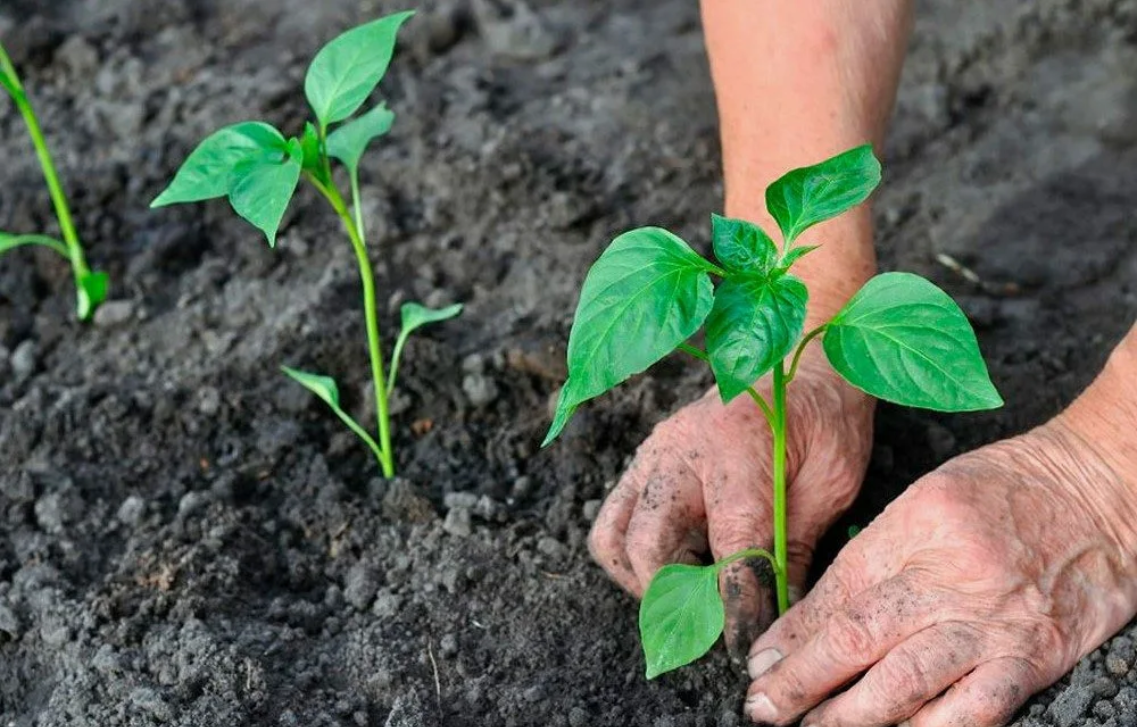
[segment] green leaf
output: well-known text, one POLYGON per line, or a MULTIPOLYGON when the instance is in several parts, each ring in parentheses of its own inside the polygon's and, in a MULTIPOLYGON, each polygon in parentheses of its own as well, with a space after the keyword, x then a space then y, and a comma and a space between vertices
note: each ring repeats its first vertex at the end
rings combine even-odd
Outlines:
POLYGON ((195 202, 227 195, 234 185, 233 175, 237 167, 258 160, 269 161, 280 158, 287 148, 287 141, 274 127, 261 122, 243 122, 217 131, 202 141, 181 166, 170 185, 150 204, 151 208, 180 203, 195 202))
POLYGON ((778 251, 774 242, 759 226, 744 220, 723 217, 712 213, 712 238, 715 257, 730 271, 740 273, 757 273, 765 275, 771 271, 777 261, 778 251))
POLYGON ((599 395, 661 359, 696 332, 713 306, 713 286, 708 272, 716 268, 692 250, 683 240, 661 228, 647 227, 629 231, 617 237, 593 265, 584 282, 568 344, 569 383, 563 388, 553 425, 544 442, 550 444, 567 422, 573 410, 584 401, 599 395))
POLYGON ((367 444, 381 462, 385 460, 379 446, 371 436, 340 407, 338 387, 332 378, 291 368, 286 366, 281 366, 282 372, 303 386, 327 404, 340 419, 361 439, 367 444))
POLYGON ((16 97, 18 93, 18 86, 8 75, 3 72, 0 72, 0 87, 3 87, 11 96, 16 97))
POLYGON ((390 15, 347 31, 331 41, 319 51, 308 69, 305 81, 305 92, 310 104, 323 128, 348 118, 358 110, 383 77, 393 55, 397 32, 402 24, 414 14, 411 10, 390 15))
POLYGON ((233 184, 228 196, 234 211, 264 233, 270 246, 274 248, 277 230, 298 183, 302 166, 303 153, 300 141, 293 139, 285 159, 255 159, 239 164, 233 172, 233 184))
POLYGON ((770 277, 740 276, 728 278, 715 290, 714 305, 706 323, 706 347, 722 400, 728 402, 741 393, 792 351, 802 332, 808 297, 806 286, 798 279, 788 275, 770 277))
POLYGON ((820 246, 801 246, 797 247, 793 247, 784 254, 778 264, 778 269, 787 270, 802 257, 818 248, 820 246))
POLYGON ((92 271, 80 276, 77 281, 77 315, 80 321, 86 321, 106 299, 109 289, 109 275, 104 272, 92 271))
POLYGON ((462 304, 455 304, 439 309, 431 309, 414 302, 407 302, 401 306, 401 328, 392 354, 387 390, 393 390, 397 381, 397 373, 403 349, 411 333, 423 326, 444 321, 456 317, 461 314, 463 308, 462 304))
POLYGON ((989 378, 974 332, 960 308, 946 293, 927 280, 909 273, 893 272, 873 277, 829 323, 824 334, 823 346, 831 365, 851 384, 876 397, 903 405, 951 412, 993 409, 1004 403, 989 378))
POLYGON ((718 588, 718 570, 713 566, 696 566, 681 564, 663 566, 653 578, 644 595, 639 612, 639 625, 646 662, 646 675, 649 679, 692 662, 708 652, 722 633, 725 620, 724 607, 718 588))
POLYGON ((771 184, 766 191, 767 210, 777 220, 787 246, 807 228, 836 216, 866 200, 881 180, 881 168, 870 145, 862 145, 813 166, 792 170, 771 184))
POLYGON ((360 159, 370 142, 388 132, 395 118, 394 113, 381 104, 359 117, 341 126, 328 136, 328 155, 341 161, 353 175, 356 173, 360 159))

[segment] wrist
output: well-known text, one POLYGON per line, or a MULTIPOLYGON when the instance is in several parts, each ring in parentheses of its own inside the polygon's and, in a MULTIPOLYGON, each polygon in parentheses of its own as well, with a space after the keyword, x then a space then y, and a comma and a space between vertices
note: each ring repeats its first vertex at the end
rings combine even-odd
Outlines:
POLYGON ((1137 329, 1133 330, 1113 352, 1099 376, 1071 406, 1052 420, 1047 426, 1065 433, 1074 440, 1088 472, 1078 480, 1086 491, 1082 494, 1093 501, 1100 519, 1113 533, 1133 566, 1137 567, 1137 414, 1137 329))

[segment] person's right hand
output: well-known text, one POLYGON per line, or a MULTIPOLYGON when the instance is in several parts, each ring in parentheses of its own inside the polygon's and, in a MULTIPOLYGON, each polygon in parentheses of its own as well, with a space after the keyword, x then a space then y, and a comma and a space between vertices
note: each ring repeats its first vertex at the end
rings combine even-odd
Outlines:
MULTIPOLYGON (((744 394, 725 406, 714 389, 660 424, 638 449, 634 462, 607 499, 592 528, 589 544, 594 558, 621 586, 640 597, 659 567, 676 562, 699 563, 708 549, 716 560, 753 546, 772 550, 772 434, 756 403, 744 394)), ((873 399, 847 385, 830 367, 819 347, 806 350, 795 378, 787 390, 788 445, 787 460, 788 570, 792 594, 800 597, 815 543, 850 504, 860 487, 871 449, 873 399)), ((721 586, 727 612, 726 639, 732 653, 744 656, 751 643, 777 616, 771 589, 761 582, 759 572, 770 572, 763 562, 741 561, 723 571, 721 586)), ((754 387, 770 401, 768 376, 754 387)))

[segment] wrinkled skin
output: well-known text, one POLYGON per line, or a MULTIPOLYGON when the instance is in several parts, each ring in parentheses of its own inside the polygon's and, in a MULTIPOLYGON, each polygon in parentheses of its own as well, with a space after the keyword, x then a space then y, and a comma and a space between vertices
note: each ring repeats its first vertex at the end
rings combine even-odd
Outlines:
POLYGON ((847 545, 814 589, 752 646, 749 668, 754 678, 744 709, 754 721, 784 725, 802 717, 804 727, 867 727, 905 722, 913 727, 985 727, 1005 724, 1030 695, 1048 686, 1133 617, 1137 609, 1137 582, 1134 577, 1132 489, 1106 461, 1099 446, 1060 419, 1024 435, 956 458, 913 485, 875 521, 847 545), (830 695, 859 677, 852 687, 836 696, 830 695))
MULTIPOLYGON (((724 407, 714 390, 660 424, 640 447, 631 467, 608 497, 595 522, 589 542, 594 557, 620 585, 639 597, 659 567, 674 562, 699 563, 708 552, 717 560, 749 547, 772 548, 772 438, 768 424, 755 404, 745 393, 724 407)), ((808 349, 788 393, 787 509, 789 570, 792 594, 800 594, 815 544, 828 527, 848 508, 858 491, 871 450, 873 401, 843 382, 828 365, 819 347, 808 349)), ((754 559, 724 569, 721 585, 727 612, 726 638, 733 653, 744 657, 753 639, 773 621, 776 613, 766 561, 754 559)), ((770 401, 768 378, 756 387, 770 401)))

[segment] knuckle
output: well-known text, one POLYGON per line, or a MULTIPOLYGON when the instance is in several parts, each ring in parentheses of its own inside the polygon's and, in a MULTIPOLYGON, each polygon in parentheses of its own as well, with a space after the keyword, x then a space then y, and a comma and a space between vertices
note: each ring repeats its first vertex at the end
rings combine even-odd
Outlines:
POLYGON ((841 663, 854 664, 863 664, 874 646, 876 639, 867 619, 859 615, 845 612, 833 615, 826 629, 826 641, 833 657, 841 663))
POLYGON ((925 702, 939 690, 934 688, 928 666, 919 658, 907 651, 899 651, 893 653, 890 657, 879 665, 880 676, 872 681, 874 696, 881 704, 894 704, 898 710, 925 702))

